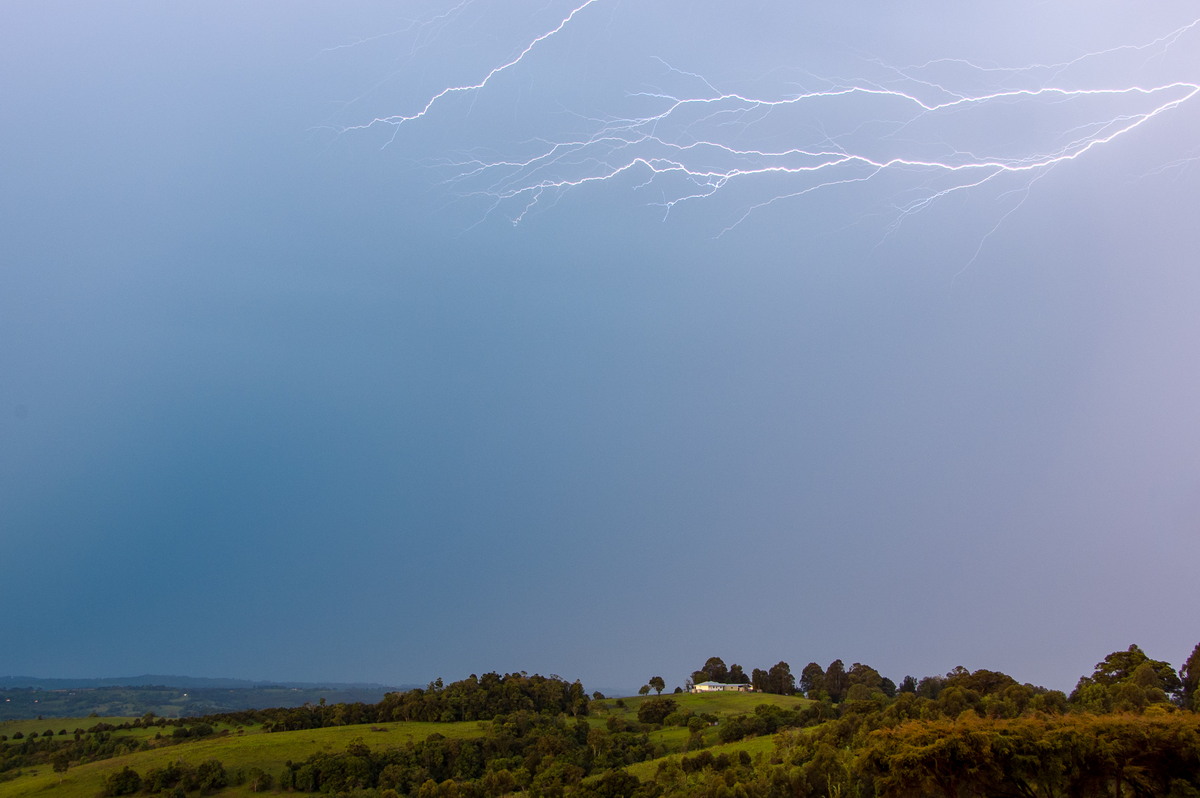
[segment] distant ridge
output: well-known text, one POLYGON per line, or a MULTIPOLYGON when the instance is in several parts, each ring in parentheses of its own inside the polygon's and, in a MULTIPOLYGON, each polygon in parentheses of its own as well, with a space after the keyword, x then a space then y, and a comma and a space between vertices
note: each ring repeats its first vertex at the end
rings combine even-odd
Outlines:
POLYGON ((106 687, 168 687, 198 689, 242 689, 272 687, 307 689, 398 691, 410 689, 419 685, 387 685, 375 683, 258 681, 241 679, 197 677, 170 675, 143 675, 127 677, 82 678, 44 678, 24 676, 0 676, 0 689, 82 689, 106 687))

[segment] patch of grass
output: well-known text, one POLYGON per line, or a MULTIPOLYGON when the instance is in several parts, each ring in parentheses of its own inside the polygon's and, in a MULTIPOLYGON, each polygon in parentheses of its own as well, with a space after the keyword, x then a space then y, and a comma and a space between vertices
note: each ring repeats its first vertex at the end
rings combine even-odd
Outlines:
MULTIPOLYGON (((689 710, 696 714, 709 713, 721 717, 751 713, 758 705, 765 704, 791 709, 805 706, 811 703, 808 699, 797 696, 786 696, 763 693, 699 693, 663 694, 662 698, 672 698, 682 710, 689 710)), ((637 709, 643 703, 658 696, 650 695, 621 698, 625 708, 617 707, 617 699, 608 699, 593 703, 593 718, 622 717, 629 720, 636 720, 637 709)))

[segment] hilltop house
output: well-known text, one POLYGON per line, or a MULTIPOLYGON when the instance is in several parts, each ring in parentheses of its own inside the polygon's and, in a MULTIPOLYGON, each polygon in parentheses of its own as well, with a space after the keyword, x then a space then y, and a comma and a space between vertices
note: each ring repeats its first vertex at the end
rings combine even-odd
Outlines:
POLYGON ((707 681, 696 684, 691 687, 691 692, 720 692, 724 691, 735 692, 749 692, 753 691, 753 686, 749 684, 728 684, 711 681, 707 681))

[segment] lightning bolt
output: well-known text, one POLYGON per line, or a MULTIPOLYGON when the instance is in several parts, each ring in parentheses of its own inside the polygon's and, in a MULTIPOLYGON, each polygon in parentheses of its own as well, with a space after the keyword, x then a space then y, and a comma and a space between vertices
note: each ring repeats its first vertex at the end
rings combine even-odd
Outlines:
POLYGON ((376 118, 365 124, 347 127, 346 130, 364 129, 380 125, 390 125, 398 128, 402 125, 425 117, 441 101, 450 95, 472 93, 482 90, 497 76, 520 64, 540 43, 558 34, 582 11, 600 0, 587 0, 583 4, 573 9, 552 29, 536 37, 508 61, 493 68, 481 79, 476 83, 446 87, 431 97, 419 110, 407 115, 402 114, 376 118))
MULTIPOLYGON (((518 225, 536 208, 574 190, 605 183, 627 184, 640 192, 654 186, 662 198, 651 203, 667 214, 682 204, 698 202, 741 186, 759 198, 745 200, 724 233, 766 206, 898 177, 903 185, 892 193, 890 229, 949 196, 1008 178, 1017 180, 1005 193, 1023 197, 1052 168, 1078 160, 1192 101, 1200 91, 1200 84, 1186 80, 1112 86, 1089 85, 1084 67, 1118 57, 1137 56, 1148 60, 1164 54, 1200 28, 1199 19, 1145 43, 1090 52, 1066 61, 1015 66, 983 65, 967 59, 939 58, 901 68, 870 61, 869 74, 850 79, 807 77, 807 84, 776 94, 718 89, 718 82, 660 61, 662 77, 674 87, 628 93, 629 103, 651 111, 603 118, 579 116, 580 133, 513 143, 507 156, 477 153, 439 161, 462 196, 482 198, 487 213, 502 212, 518 225)), ((546 40, 559 35, 598 0, 586 0, 476 81, 442 89, 406 113, 379 117, 344 130, 391 126, 393 142, 400 128, 425 118, 452 96, 484 92, 501 74, 519 68, 546 40)))

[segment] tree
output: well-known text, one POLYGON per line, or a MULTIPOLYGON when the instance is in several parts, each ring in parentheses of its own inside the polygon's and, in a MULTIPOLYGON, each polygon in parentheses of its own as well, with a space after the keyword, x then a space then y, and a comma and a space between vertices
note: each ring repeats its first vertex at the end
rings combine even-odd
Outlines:
POLYGON ((1182 706, 1193 711, 1200 711, 1200 645, 1198 643, 1180 670, 1180 676, 1182 691, 1182 706))
POLYGON ((849 678, 845 670, 844 663, 839 659, 835 659, 828 667, 825 672, 825 690, 834 702, 840 702, 844 697, 850 685, 849 678))
POLYGON ((651 688, 650 684, 645 684, 639 688, 638 693, 639 695, 644 696, 650 692, 651 688))
POLYGON ((54 772, 60 774, 60 784, 62 781, 62 775, 70 768, 70 753, 66 750, 58 750, 51 757, 52 768, 54 772))
POLYGON ((810 662, 802 669, 799 688, 807 697, 814 700, 818 698, 820 693, 825 692, 825 671, 815 662, 810 662))
POLYGON ((725 683, 730 684, 750 684, 750 680, 743 671, 742 667, 735 663, 729 667, 727 675, 725 679, 725 683))
POLYGON ((710 681, 722 683, 727 683, 728 669, 722 659, 718 657, 710 657, 704 664, 700 670, 693 672, 692 677, 693 684, 698 684, 706 681, 710 681))
POLYGON ((796 691, 795 679, 790 670, 790 665, 784 661, 780 661, 769 669, 766 680, 768 686, 766 692, 782 695, 793 695, 796 691))
POLYGON ((665 718, 676 711, 678 704, 673 698, 651 698, 638 708, 637 715, 639 722, 650 724, 661 724, 665 718))
POLYGON ((121 771, 111 773, 104 780, 101 794, 105 796, 117 796, 134 794, 140 790, 142 785, 141 775, 126 765, 121 771))
POLYGON ((205 794, 218 791, 228 785, 228 777, 223 765, 219 760, 212 759, 202 762, 197 768, 197 780, 200 791, 205 794))
POLYGON ((847 672, 848 687, 859 684, 863 685, 869 693, 877 690, 882 691, 882 684, 883 678, 875 669, 865 664, 855 662, 847 672))
POLYGON ((648 682, 649 686, 655 690, 657 694, 661 695, 662 692, 666 685, 664 679, 660 676, 652 676, 648 682))
POLYGON ((1113 652, 1097 665, 1092 676, 1081 677, 1070 699, 1074 703, 1093 710, 1102 707, 1139 710, 1147 703, 1156 703, 1178 698, 1183 694, 1184 686, 1176 672, 1168 663, 1151 659, 1136 645, 1130 645, 1128 650, 1113 652))

